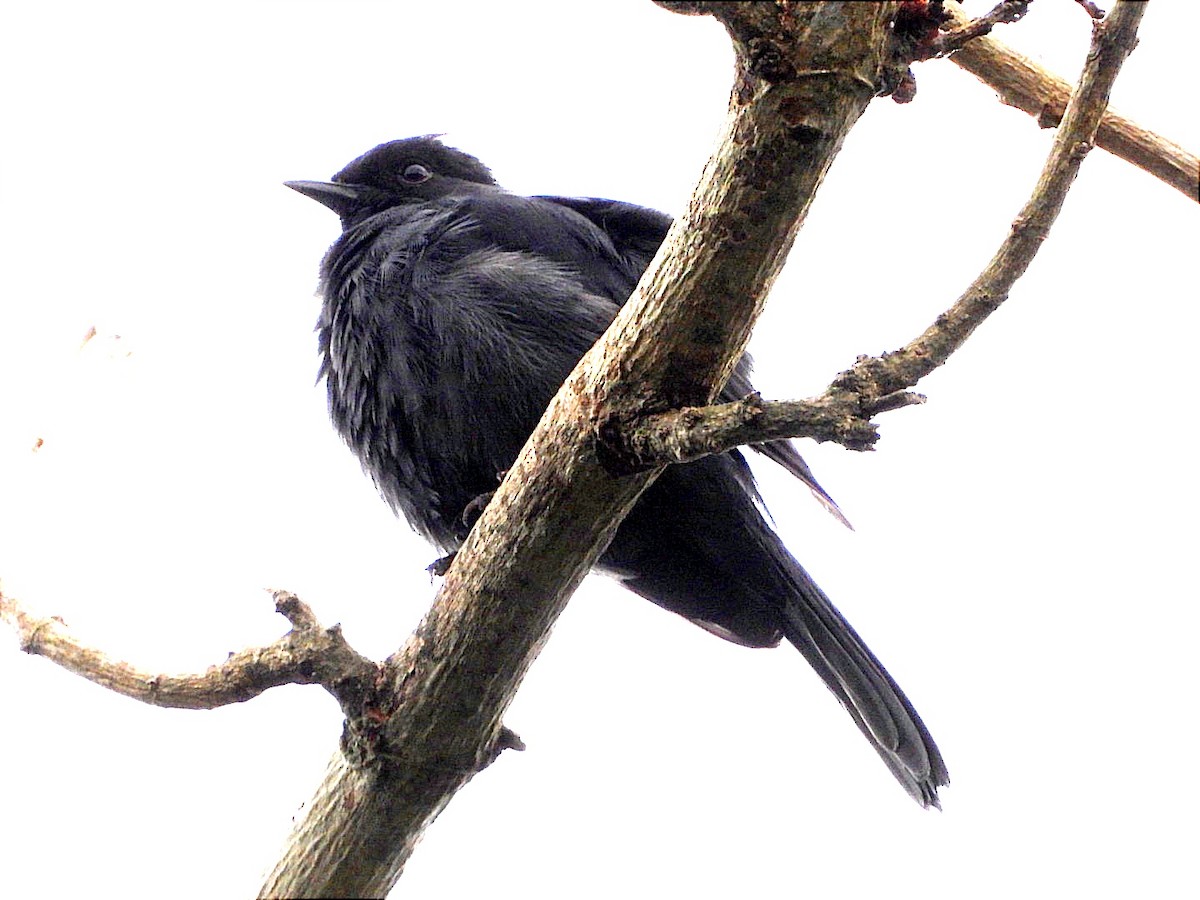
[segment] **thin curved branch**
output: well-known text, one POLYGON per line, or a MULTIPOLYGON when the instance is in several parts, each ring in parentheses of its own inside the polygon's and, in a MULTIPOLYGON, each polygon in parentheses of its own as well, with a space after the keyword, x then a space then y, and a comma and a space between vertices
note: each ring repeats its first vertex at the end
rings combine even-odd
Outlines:
POLYGON ((227 659, 199 674, 168 675, 148 672, 123 661, 113 659, 104 652, 79 640, 59 617, 35 617, 14 598, 0 594, 0 618, 16 630, 22 651, 43 657, 103 687, 141 702, 168 708, 211 709, 248 700, 282 684, 321 684, 338 700, 347 715, 360 715, 375 687, 381 667, 350 648, 338 626, 323 628, 309 607, 288 591, 273 591, 277 610, 291 622, 293 629, 272 644, 231 653, 227 659))
POLYGON ((1136 42, 1136 29, 1144 10, 1142 3, 1123 0, 1096 30, 1086 64, 1035 189, 990 263, 953 305, 916 339, 897 351, 878 357, 861 357, 851 369, 841 374, 822 395, 812 400, 763 403, 756 395, 736 403, 669 411, 624 421, 608 420, 597 430, 606 463, 617 472, 640 471, 667 463, 681 462, 744 445, 788 437, 806 437, 835 442, 854 450, 871 449, 878 437, 872 415, 922 400, 907 390, 945 362, 1004 300, 1041 247, 1092 144, 1119 69, 1136 42))
POLYGON ((1013 285, 1023 275, 1047 237, 1086 156, 1094 144, 1115 79, 1136 42, 1137 29, 1146 5, 1135 0, 1120 0, 1103 23, 1097 23, 1088 57, 1077 87, 1068 104, 1043 170, 1030 198, 1012 224, 1010 232, 984 270, 951 307, 936 320, 925 332, 900 350, 879 358, 864 358, 834 382, 834 388, 856 391, 870 400, 910 388, 948 359, 981 323, 1006 300, 1013 285))
POLYGON ((962 48, 965 44, 990 33, 996 24, 1006 24, 1018 21, 1027 14, 1030 0, 1002 0, 989 13, 961 24, 956 23, 948 30, 941 32, 928 46, 928 57, 947 55, 962 48))
MULTIPOLYGON (((1021 110, 1036 118, 1040 127, 1056 127, 1061 120, 1071 93, 1070 84, 992 37, 979 37, 969 42, 950 56, 951 61, 997 91, 1002 102, 1021 110)), ((1194 201, 1200 202, 1200 158, 1164 137, 1142 127, 1112 110, 1107 110, 1094 137, 1096 145, 1157 177, 1194 201)), ((965 27, 971 20, 954 0, 947 0, 944 7, 950 16, 948 24, 955 28, 965 27)))

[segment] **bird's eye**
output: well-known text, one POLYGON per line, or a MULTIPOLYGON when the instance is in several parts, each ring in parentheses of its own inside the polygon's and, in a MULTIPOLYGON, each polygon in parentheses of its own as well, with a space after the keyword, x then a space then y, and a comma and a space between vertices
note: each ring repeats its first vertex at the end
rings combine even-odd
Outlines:
POLYGON ((403 180, 407 183, 414 185, 422 183, 432 177, 432 173, 424 166, 417 164, 412 164, 405 169, 402 175, 403 180))

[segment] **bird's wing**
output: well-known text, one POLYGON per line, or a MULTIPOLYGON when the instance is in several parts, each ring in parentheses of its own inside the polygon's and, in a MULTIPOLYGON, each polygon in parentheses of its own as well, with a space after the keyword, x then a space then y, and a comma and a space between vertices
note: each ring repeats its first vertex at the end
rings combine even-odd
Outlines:
POLYGON ((760 453, 781 466, 804 483, 825 509, 849 529, 853 530, 853 526, 834 500, 816 480, 807 464, 789 440, 780 440, 751 445, 752 449, 760 453))
MULTIPOLYGON (((596 198, 575 198, 546 196, 539 198, 571 209, 593 222, 606 234, 621 257, 636 267, 639 275, 649 264, 672 224, 671 217, 655 210, 633 204, 596 198)), ((780 440, 752 445, 752 449, 768 458, 802 481, 825 508, 847 527, 852 527, 834 500, 817 481, 807 464, 790 441, 780 440)), ((730 402, 741 399, 755 390, 750 380, 751 360, 748 354, 743 356, 730 380, 718 396, 722 402, 730 402)), ((741 479, 745 488, 761 503, 761 498, 748 473, 741 479)))
MULTIPOLYGON (((605 330, 619 307, 615 301, 590 291, 574 267, 527 249, 520 224, 502 219, 503 205, 489 218, 479 203, 451 198, 441 203, 396 207, 348 230, 329 253, 322 269, 325 301, 319 327, 332 418, 393 506, 442 549, 454 549, 467 531, 461 515, 477 497, 496 488, 498 474, 508 469, 565 377, 605 330)), ((537 218, 523 231, 540 234, 537 218)))
MULTIPOLYGON (((806 485, 814 496, 830 513, 847 527, 852 529, 852 525, 833 499, 817 481, 810 468, 790 440, 776 440, 758 444, 751 444, 751 448, 779 465, 806 485)), ((732 402, 743 398, 755 390, 750 380, 751 360, 747 353, 740 361, 735 371, 718 397, 722 402, 732 402)))
POLYGON ((545 196, 537 198, 571 209, 588 219, 605 233, 622 259, 635 268, 638 276, 646 269, 671 226, 672 218, 664 213, 634 204, 598 198, 579 198, 545 196))

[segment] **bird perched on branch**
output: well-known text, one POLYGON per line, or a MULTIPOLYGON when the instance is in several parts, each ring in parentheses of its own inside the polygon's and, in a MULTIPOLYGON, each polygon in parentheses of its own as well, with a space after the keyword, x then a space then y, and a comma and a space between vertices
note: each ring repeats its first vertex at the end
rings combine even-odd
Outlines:
MULTIPOLYGON (((344 231, 321 263, 319 345, 333 423, 393 508, 442 551, 453 552, 467 536, 464 513, 511 466, 557 389, 627 300, 669 229, 669 216, 636 205, 600 199, 518 196, 505 191, 478 159, 426 136, 386 143, 357 158, 328 182, 292 181, 287 185, 338 213, 344 231)), ((803 654, 908 792, 924 806, 937 805, 937 787, 949 781, 941 755, 914 708, 881 664, 776 535, 760 511, 761 499, 743 455, 732 452, 666 468, 641 497, 600 559, 599 569, 620 578, 625 587, 727 640, 750 647, 773 647, 784 637, 803 654)), ((836 515, 841 515, 790 442, 776 441, 754 447, 804 482, 836 515)), ((752 390, 745 358, 720 396, 736 400, 752 390)))

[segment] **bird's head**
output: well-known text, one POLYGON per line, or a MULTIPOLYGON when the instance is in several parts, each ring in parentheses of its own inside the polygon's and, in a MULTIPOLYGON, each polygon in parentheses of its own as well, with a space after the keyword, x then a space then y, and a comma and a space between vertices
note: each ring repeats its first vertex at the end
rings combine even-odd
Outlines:
POLYGON ((442 143, 436 134, 386 142, 357 158, 335 175, 330 182, 302 181, 284 182, 287 186, 321 203, 338 214, 347 225, 394 206, 478 190, 480 186, 495 187, 496 183, 489 169, 475 157, 442 143))

